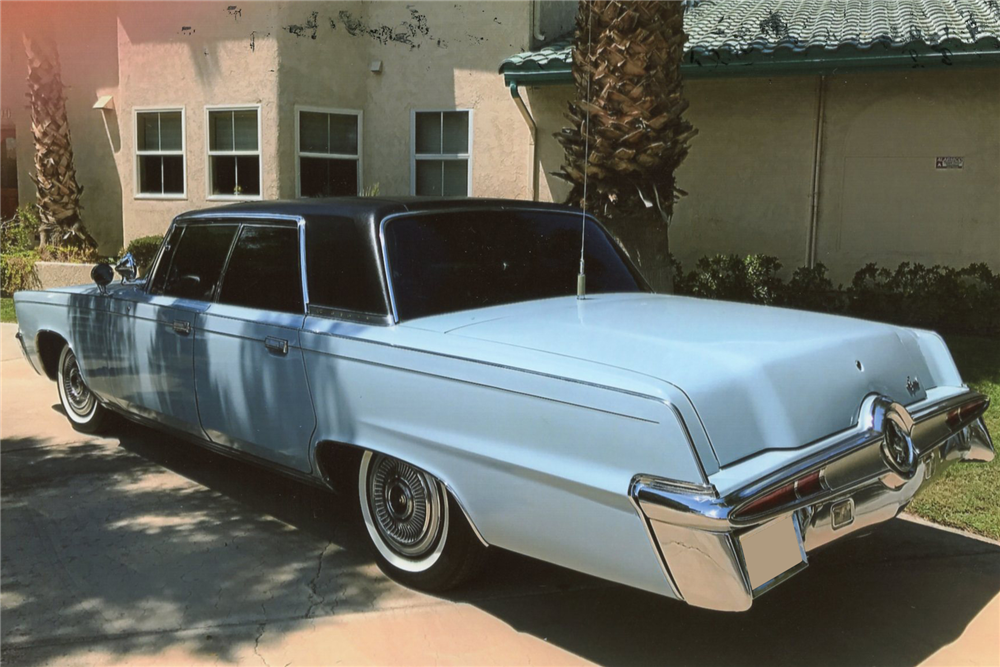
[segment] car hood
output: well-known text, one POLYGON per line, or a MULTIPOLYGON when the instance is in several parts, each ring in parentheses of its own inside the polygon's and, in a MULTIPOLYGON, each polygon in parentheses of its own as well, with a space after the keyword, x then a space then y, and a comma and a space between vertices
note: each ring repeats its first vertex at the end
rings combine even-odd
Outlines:
POLYGON ((855 425, 864 396, 877 392, 905 405, 924 399, 924 387, 910 392, 907 379, 916 377, 929 384, 931 376, 914 334, 907 329, 860 320, 794 310, 672 296, 635 294, 547 300, 522 307, 500 307, 443 317, 435 327, 449 334, 546 352, 602 364, 650 376, 674 385, 687 395, 700 416, 721 467, 765 450, 798 448, 855 425))

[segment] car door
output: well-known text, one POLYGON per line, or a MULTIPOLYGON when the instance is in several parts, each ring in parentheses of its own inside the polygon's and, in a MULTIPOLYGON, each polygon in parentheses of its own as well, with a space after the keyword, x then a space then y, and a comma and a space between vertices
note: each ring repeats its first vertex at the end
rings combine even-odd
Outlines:
POLYGON ((202 427, 213 442, 306 473, 311 469, 308 451, 315 420, 299 339, 305 311, 300 254, 301 248, 300 229, 294 221, 278 221, 271 223, 243 223, 224 274, 216 303, 200 314, 195 347, 196 392, 202 427))
POLYGON ((189 222, 175 225, 170 232, 151 279, 144 290, 133 290, 112 301, 113 313, 110 335, 114 346, 119 352, 114 360, 115 392, 119 403, 128 410, 176 429, 203 437, 195 395, 194 356, 197 316, 209 307, 216 293, 220 277, 238 228, 237 224, 225 223, 189 222))

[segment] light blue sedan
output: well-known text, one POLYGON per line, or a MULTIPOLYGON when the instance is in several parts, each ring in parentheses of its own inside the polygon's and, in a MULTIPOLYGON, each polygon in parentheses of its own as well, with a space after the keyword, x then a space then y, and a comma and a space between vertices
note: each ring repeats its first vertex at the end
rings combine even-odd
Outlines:
POLYGON ((173 222, 146 279, 136 279, 130 261, 120 262, 118 283, 107 265, 94 270, 95 285, 15 294, 20 340, 31 366, 57 382, 61 405, 77 430, 96 433, 118 415, 183 436, 210 449, 355 495, 379 566, 402 583, 428 590, 446 590, 473 575, 493 545, 711 609, 745 611, 755 598, 806 567, 810 550, 895 516, 926 482, 954 460, 991 460, 993 445, 982 417, 989 399, 965 387, 943 340, 933 333, 820 314, 652 294, 625 254, 597 222, 568 207, 498 200, 351 198, 238 205, 183 214, 173 222), (582 240, 586 292, 577 294, 582 240))

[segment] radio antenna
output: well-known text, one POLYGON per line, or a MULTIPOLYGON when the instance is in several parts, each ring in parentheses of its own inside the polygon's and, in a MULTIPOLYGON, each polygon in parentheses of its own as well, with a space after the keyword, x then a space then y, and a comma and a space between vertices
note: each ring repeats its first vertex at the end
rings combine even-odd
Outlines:
POLYGON ((583 197, 581 223, 581 247, 579 267, 579 273, 577 279, 577 299, 585 299, 586 293, 585 257, 584 255, 585 245, 587 198, 587 191, 589 156, 590 116, 592 77, 593 67, 590 61, 592 38, 592 11, 585 0, 584 5, 587 9, 587 27, 588 31, 587 54, 587 84, 586 107, 585 136, 585 149, 583 171, 583 197))

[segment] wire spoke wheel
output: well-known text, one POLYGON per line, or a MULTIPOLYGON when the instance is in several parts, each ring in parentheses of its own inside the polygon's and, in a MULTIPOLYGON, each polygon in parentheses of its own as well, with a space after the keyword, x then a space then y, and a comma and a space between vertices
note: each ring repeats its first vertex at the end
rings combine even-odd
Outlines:
POLYGON ((419 572, 430 568, 438 559, 444 547, 448 531, 448 497, 444 485, 430 474, 392 457, 366 452, 362 460, 359 478, 361 508, 367 529, 379 553, 392 565, 407 572, 419 572))
POLYGON ((86 385, 82 377, 75 354, 68 348, 62 356, 59 379, 61 392, 64 398, 65 407, 80 418, 87 418, 92 414, 97 404, 96 398, 86 385))

